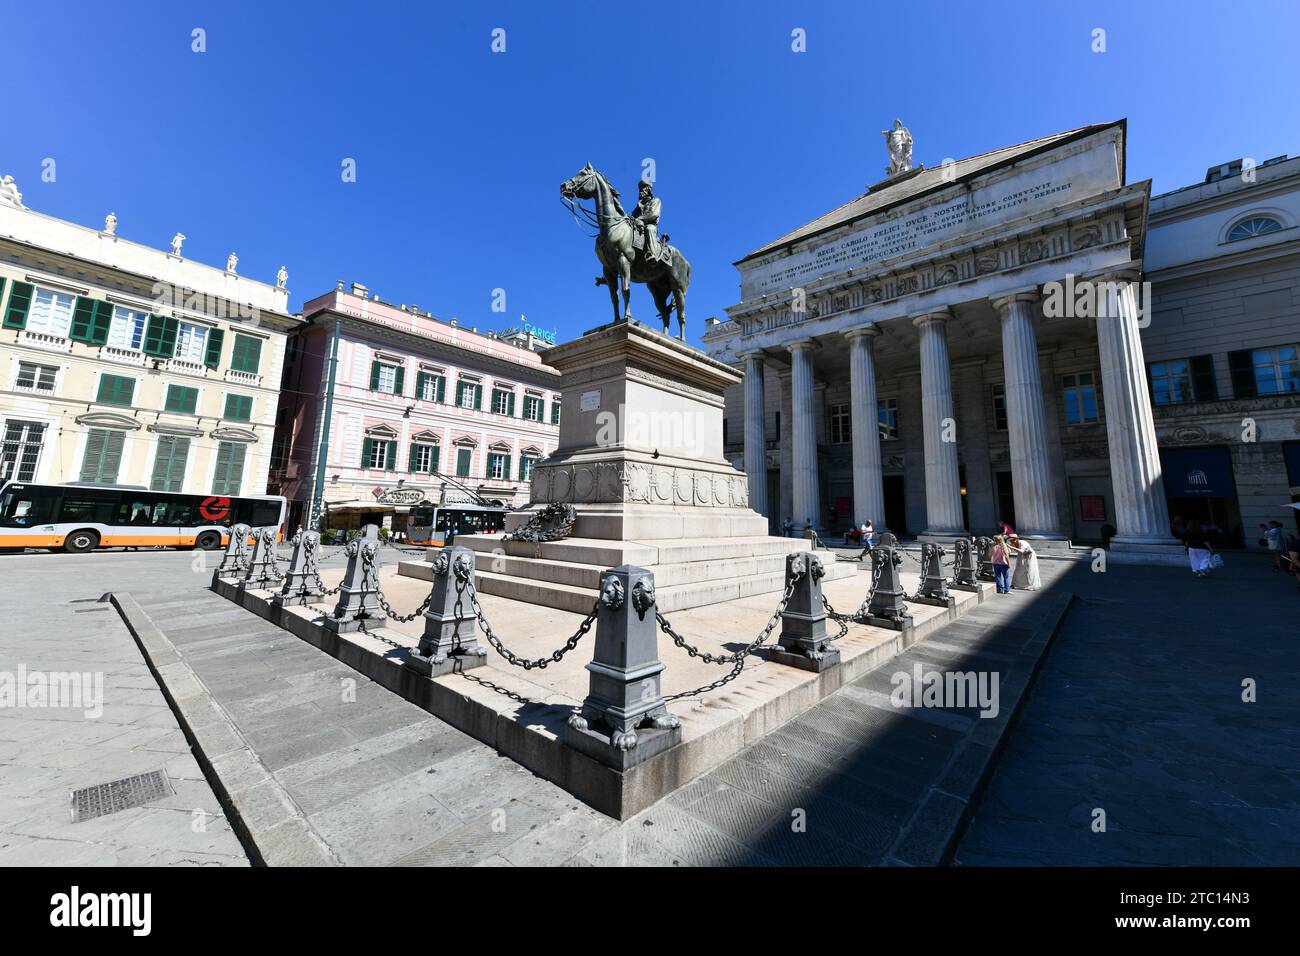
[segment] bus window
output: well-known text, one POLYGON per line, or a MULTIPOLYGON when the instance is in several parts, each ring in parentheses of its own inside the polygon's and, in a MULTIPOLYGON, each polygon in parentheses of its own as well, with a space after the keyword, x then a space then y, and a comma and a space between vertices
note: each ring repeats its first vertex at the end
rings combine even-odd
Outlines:
POLYGON ((91 489, 78 489, 70 488, 65 490, 60 515, 60 522, 111 524, 121 496, 115 491, 102 491, 91 489))
POLYGON ((0 519, 6 526, 21 527, 30 527, 53 522, 56 496, 45 489, 33 488, 10 491, 5 497, 3 514, 0 514, 0 519))
POLYGON ((121 503, 118 508, 115 524, 122 526, 153 526, 153 510, 156 500, 156 496, 131 492, 127 492, 122 495, 121 503))
POLYGON ((155 524, 164 526, 181 528, 195 526, 195 514, 194 499, 189 496, 178 496, 174 497, 168 497, 160 500, 155 509, 155 524))
POLYGON ((278 527, 281 522, 281 509, 278 501, 254 501, 252 512, 253 519, 251 523, 253 527, 278 527))

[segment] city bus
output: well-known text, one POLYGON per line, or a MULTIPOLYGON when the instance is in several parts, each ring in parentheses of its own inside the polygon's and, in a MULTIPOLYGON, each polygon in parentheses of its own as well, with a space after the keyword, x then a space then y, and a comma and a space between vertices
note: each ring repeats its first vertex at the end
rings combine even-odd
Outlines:
POLYGON ((151 491, 139 486, 76 484, 51 485, 9 482, 0 487, 0 550, 29 548, 60 549, 77 554, 108 547, 182 547, 215 550, 228 543, 230 526, 242 523, 254 530, 274 528, 282 540, 287 499, 280 496, 218 496, 151 491))
POLYGON ((454 535, 459 534, 495 534, 504 530, 505 516, 511 510, 503 506, 486 506, 463 504, 439 506, 427 505, 413 507, 408 515, 407 528, 407 542, 438 547, 454 543, 454 535))

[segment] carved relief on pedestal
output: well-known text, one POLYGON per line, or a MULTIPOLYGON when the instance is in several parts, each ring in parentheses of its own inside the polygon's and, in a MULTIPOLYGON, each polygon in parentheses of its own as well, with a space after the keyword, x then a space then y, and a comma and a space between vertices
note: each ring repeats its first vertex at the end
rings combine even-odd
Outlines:
POLYGON ((991 273, 996 271, 1000 268, 1001 264, 999 253, 995 250, 990 250, 978 253, 975 258, 975 267, 976 273, 981 275, 991 273))
POLYGON ((1020 247, 1020 262, 1025 263, 1035 262, 1047 258, 1050 254, 1050 246, 1046 239, 1036 238, 1023 243, 1020 247))
POLYGON ((1102 240, 1102 232, 1100 224, 1092 223, 1082 226, 1071 234, 1071 246, 1076 250, 1082 250, 1100 244, 1102 240))
POLYGON ((705 507, 748 507, 748 482, 743 474, 655 465, 641 462, 595 462, 597 463, 534 468, 532 503, 571 503, 620 502, 705 507))
POLYGON ((935 285, 938 286, 949 284, 958 280, 959 276, 959 271, 956 264, 951 262, 942 264, 935 269, 935 285))

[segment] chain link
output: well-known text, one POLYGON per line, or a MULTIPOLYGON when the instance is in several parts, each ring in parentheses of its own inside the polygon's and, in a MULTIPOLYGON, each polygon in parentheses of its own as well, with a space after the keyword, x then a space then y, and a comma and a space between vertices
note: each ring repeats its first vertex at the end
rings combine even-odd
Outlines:
POLYGON ((742 674, 747 658, 767 641, 785 609, 802 574, 793 575, 787 584, 782 597, 769 621, 757 637, 741 650, 728 655, 717 655, 702 651, 688 642, 674 630, 665 616, 656 610, 656 619, 662 631, 668 635, 678 647, 684 650, 692 657, 698 657, 707 663, 732 664, 732 670, 719 679, 697 688, 665 697, 665 702, 703 694, 718 689, 742 674))
POLYGON ((389 618, 400 623, 408 623, 424 613, 427 609, 432 598, 432 588, 417 609, 408 615, 400 615, 394 611, 381 590, 376 589, 376 598, 380 606, 389 618))
POLYGON ((509 663, 527 670, 535 668, 544 669, 551 663, 558 663, 567 653, 575 648, 583 636, 587 634, 596 620, 600 602, 594 602, 591 610, 564 644, 547 656, 535 659, 522 658, 510 651, 494 633, 478 601, 476 589, 468 572, 458 567, 455 572, 457 579, 457 596, 454 608, 457 621, 465 619, 463 612, 463 601, 467 597, 474 615, 486 638, 493 648, 509 663))

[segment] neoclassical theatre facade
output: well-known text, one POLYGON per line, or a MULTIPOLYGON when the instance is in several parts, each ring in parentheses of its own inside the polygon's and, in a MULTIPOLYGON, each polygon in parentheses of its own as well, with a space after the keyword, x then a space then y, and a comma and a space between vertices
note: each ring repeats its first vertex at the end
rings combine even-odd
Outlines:
MULTIPOLYGON (((1050 549, 1107 539, 1114 553, 1165 561, 1182 554, 1171 525, 1142 338, 1152 319, 1152 296, 1144 278, 1151 182, 1126 182, 1124 121, 1089 126, 931 168, 911 167, 909 153, 863 195, 739 260, 741 299, 703 338, 707 353, 744 371, 744 382, 728 393, 727 448, 749 476, 751 503, 776 529, 786 522, 834 533, 867 518, 900 534, 941 539, 993 530, 1003 518, 1050 549)), ((1285 477, 1278 479, 1280 500, 1290 500, 1285 477)))

